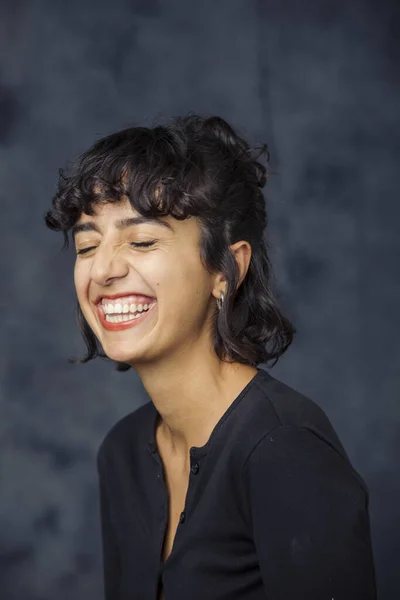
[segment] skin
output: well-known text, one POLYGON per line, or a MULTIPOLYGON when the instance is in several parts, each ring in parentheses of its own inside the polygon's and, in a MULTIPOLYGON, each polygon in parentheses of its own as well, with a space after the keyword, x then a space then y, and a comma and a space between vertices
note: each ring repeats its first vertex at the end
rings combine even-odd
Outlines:
MULTIPOLYGON (((110 359, 128 363, 134 367, 161 417, 157 427, 157 440, 171 460, 177 473, 186 474, 190 466, 189 447, 204 445, 221 417, 240 392, 257 373, 257 369, 238 363, 224 364, 214 352, 211 339, 211 317, 217 309, 216 300, 226 288, 226 281, 221 273, 211 274, 201 264, 199 252, 200 229, 196 216, 180 222, 170 216, 162 218, 173 226, 172 231, 156 223, 146 223, 119 229, 115 226, 116 221, 138 215, 127 200, 115 203, 108 203, 97 207, 94 216, 82 214, 77 224, 92 223, 99 230, 78 232, 75 237, 76 251, 91 248, 88 252, 77 256, 74 271, 74 280, 79 304, 88 323, 110 359), (126 294, 136 292, 157 298, 157 306, 138 326, 120 331, 107 331, 100 322, 95 301, 98 295, 126 294), (135 248, 131 243, 157 240, 153 247, 135 248)), ((249 266, 252 246, 246 241, 239 241, 231 246, 239 267, 241 285, 249 266)))

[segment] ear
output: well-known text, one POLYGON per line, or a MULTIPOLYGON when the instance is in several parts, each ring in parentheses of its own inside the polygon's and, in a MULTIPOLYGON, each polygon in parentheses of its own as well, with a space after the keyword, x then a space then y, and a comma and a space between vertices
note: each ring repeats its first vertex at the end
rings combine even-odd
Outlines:
MULTIPOLYGON (((250 263, 252 252, 251 245, 246 241, 242 240, 230 246, 230 248, 236 259, 239 271, 239 279, 237 287, 238 289, 246 276, 250 263)), ((220 298, 222 290, 225 294, 226 288, 226 279, 222 274, 218 274, 214 282, 213 294, 216 298, 220 298)))
POLYGON ((239 281, 237 287, 238 289, 245 278, 249 267, 252 253, 251 245, 246 241, 242 240, 230 246, 231 251, 234 253, 239 269, 239 281))

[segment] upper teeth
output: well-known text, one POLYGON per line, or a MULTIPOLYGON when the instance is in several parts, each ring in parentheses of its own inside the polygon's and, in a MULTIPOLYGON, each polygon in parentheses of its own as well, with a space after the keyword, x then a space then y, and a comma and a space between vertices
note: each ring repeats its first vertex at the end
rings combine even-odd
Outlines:
POLYGON ((133 303, 132 304, 124 303, 117 303, 115 304, 110 303, 106 304, 101 304, 105 314, 115 314, 132 313, 141 312, 148 309, 152 304, 139 304, 137 305, 133 303))

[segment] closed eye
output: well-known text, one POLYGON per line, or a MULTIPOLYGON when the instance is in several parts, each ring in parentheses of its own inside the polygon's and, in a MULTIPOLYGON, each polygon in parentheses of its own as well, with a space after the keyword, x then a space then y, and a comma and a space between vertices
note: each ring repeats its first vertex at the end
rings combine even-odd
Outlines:
POLYGON ((77 250, 76 253, 77 255, 81 255, 86 253, 93 249, 94 248, 96 247, 87 247, 89 248, 80 249, 82 250, 77 250))
MULTIPOLYGON (((149 247, 155 244, 156 240, 152 241, 142 242, 131 242, 130 245, 136 247, 149 247)), ((90 247, 79 250, 76 251, 77 255, 81 255, 85 254, 95 248, 94 246, 90 247)))
POLYGON ((154 245, 156 240, 152 240, 154 241, 140 242, 131 242, 130 244, 135 247, 148 247, 154 245))

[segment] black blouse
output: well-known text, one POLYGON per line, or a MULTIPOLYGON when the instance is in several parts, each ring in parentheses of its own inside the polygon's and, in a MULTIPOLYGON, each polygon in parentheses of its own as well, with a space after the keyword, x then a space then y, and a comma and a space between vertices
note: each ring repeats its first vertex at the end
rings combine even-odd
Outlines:
POLYGON ((166 600, 376 600, 375 574, 368 507, 369 495, 365 482, 353 467, 326 414, 316 403, 273 377, 263 369, 257 373, 236 398, 218 422, 205 446, 190 448, 190 470, 188 491, 171 553, 163 565, 161 553, 168 516, 168 496, 162 464, 155 442, 155 430, 158 413, 151 400, 122 419, 109 432, 99 448, 97 459, 99 475, 105 594, 106 600, 155 600, 162 584, 166 600))

